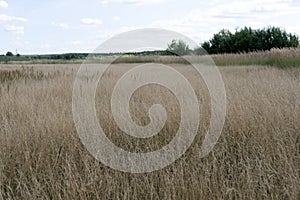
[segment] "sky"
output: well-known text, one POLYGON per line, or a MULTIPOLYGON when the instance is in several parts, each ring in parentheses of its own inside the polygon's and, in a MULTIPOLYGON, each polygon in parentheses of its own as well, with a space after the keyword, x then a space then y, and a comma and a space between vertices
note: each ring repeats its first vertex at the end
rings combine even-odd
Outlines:
POLYGON ((257 29, 272 26, 280 27, 290 33, 300 35, 300 27, 299 23, 300 15, 300 0, 212 0, 208 1, 194 0, 178 1, 180 0, 84 0, 51 0, 38 1, 29 0, 25 1, 17 0, 0 0, 0 54, 4 54, 8 51, 17 52, 22 55, 31 54, 63 53, 78 52, 92 52, 95 48, 108 39, 116 35, 124 32, 141 28, 162 28, 174 31, 185 35, 193 40, 198 44, 210 39, 213 35, 223 29, 227 29, 234 32, 237 29, 246 26, 257 29))

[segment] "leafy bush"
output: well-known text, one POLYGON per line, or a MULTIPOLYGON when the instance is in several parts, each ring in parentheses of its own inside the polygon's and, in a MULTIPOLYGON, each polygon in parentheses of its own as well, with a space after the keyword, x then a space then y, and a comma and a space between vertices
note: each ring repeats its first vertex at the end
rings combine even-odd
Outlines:
POLYGON ((180 40, 176 41, 177 40, 172 40, 171 44, 168 45, 167 51, 179 56, 188 55, 189 55, 193 52, 192 51, 189 47, 189 45, 187 45, 184 41, 180 40))
POLYGON ((209 54, 232 53, 248 52, 259 51, 263 51, 270 50, 273 48, 285 48, 290 47, 295 48, 299 46, 299 37, 290 33, 288 34, 286 31, 276 27, 270 27, 262 29, 254 30, 250 28, 246 27, 237 31, 233 34, 228 30, 222 29, 219 33, 215 34, 212 39, 203 43, 202 46, 209 54))
POLYGON ((13 56, 15 55, 11 52, 9 50, 6 54, 6 56, 13 56))

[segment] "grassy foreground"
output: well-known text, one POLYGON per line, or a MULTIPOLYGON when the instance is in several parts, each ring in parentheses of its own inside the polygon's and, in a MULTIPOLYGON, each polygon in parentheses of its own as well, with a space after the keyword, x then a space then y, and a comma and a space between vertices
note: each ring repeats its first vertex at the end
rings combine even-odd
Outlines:
MULTIPOLYGON (((18 68, 19 65, 2 66, 0 68, 0 141, 0 199, 295 199, 299 199, 300 191, 299 163, 300 153, 300 68, 281 69, 257 66, 220 68, 225 84, 227 95, 227 115, 225 125, 220 138, 213 151, 206 157, 200 160, 199 151, 204 133, 208 126, 209 113, 209 98, 205 84, 197 77, 192 69, 182 65, 174 65, 175 69, 181 72, 192 84, 201 103, 200 107, 202 118, 196 139, 184 156, 171 165, 159 171, 146 174, 133 174, 118 172, 107 167, 92 157, 81 143, 76 131, 72 116, 72 91, 74 76, 78 65, 36 65, 33 70, 24 68, 21 75, 17 72, 2 72, 1 68, 18 68)), ((140 124, 148 124, 147 109, 154 103, 165 105, 168 113, 168 121, 160 134, 149 141, 134 139, 123 134, 117 127, 110 114, 109 99, 112 87, 122 74, 134 66, 127 64, 112 65, 111 70, 101 79, 96 98, 97 115, 109 138, 117 145, 127 150, 134 151, 154 150, 168 143, 178 128, 180 108, 174 96, 164 88, 152 86, 141 88, 133 97, 131 107, 133 119, 140 124)))

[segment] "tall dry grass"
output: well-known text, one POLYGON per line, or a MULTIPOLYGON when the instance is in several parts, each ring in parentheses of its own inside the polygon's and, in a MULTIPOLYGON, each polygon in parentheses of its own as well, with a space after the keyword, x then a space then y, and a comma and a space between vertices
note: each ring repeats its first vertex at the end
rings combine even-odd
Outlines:
MULTIPOLYGON (((281 68, 300 67, 300 48, 286 48, 280 49, 274 48, 268 51, 262 51, 246 53, 234 54, 223 54, 209 55, 214 61, 217 66, 248 66, 255 65, 268 66, 272 66, 281 68)), ((182 57, 172 56, 138 56, 120 57, 113 62, 116 63, 145 63, 152 62, 156 63, 173 64, 189 64, 184 58, 188 59, 189 61, 200 62, 207 62, 207 55, 203 55, 201 56, 186 56, 182 57)), ((96 59, 97 62, 102 62, 104 63, 111 62, 116 58, 112 57, 96 59)))
MULTIPOLYGON (((159 171, 146 174, 132 174, 116 171, 105 166, 90 155, 79 140, 72 117, 72 89, 74 76, 69 73, 60 73, 49 79, 34 80, 22 79, 1 83, 0 107, 0 199, 295 199, 299 199, 300 191, 299 163, 300 157, 300 69, 296 68, 283 70, 266 67, 232 67, 220 68, 226 87, 228 105, 226 122, 221 137, 212 152, 203 159, 199 159, 199 150, 209 116, 209 99, 205 85, 195 74, 193 70, 183 65, 174 65, 175 69, 183 73, 192 84, 200 100, 203 117, 200 123, 199 134, 184 156, 171 165, 159 171), (10 83, 10 90, 6 88, 10 83)), ((122 134, 113 121, 109 112, 109 98, 111 88, 119 77, 133 65, 114 65, 100 82, 96 99, 97 115, 109 138, 120 147, 132 151, 146 151, 155 149, 167 143, 172 137, 178 126, 179 106, 172 94, 163 88, 151 86, 143 87, 133 96, 131 104, 132 116, 137 123, 145 124, 149 121, 146 112, 150 104, 157 102, 167 106, 168 121, 161 133, 150 141, 136 140, 122 134)), ((71 66, 65 65, 68 70, 71 66)), ((78 66, 74 66, 75 72, 78 66)))
POLYGON ((263 51, 246 53, 236 54, 228 54, 212 55, 212 57, 217 65, 219 66, 242 65, 252 65, 273 66, 281 68, 299 67, 300 65, 300 48, 286 48, 280 49, 274 48, 268 51, 263 51))
MULTIPOLYGON (((275 48, 267 51, 261 51, 245 53, 233 54, 228 53, 222 54, 209 55, 214 61, 217 66, 239 66, 243 65, 249 66, 253 65, 272 66, 281 68, 300 67, 300 48, 283 48, 281 49, 275 48)), ((198 56, 198 57, 194 55, 181 57, 175 56, 151 56, 153 55, 145 56, 133 56, 117 54, 116 55, 106 56, 100 56, 90 55, 89 62, 102 63, 110 63, 112 62, 121 64, 128 63, 151 63, 178 64, 189 64, 184 58, 188 59, 189 61, 200 62, 207 62, 207 55, 198 56)), ((69 60, 59 59, 55 60, 47 59, 36 59, 24 58, 23 62, 21 58, 13 57, 8 59, 12 59, 16 58, 16 60, 8 60, 2 63, 6 63, 6 65, 37 65, 39 66, 43 65, 56 66, 65 64, 74 65, 80 65, 85 59, 79 59, 69 60)), ((2 58, 6 59, 5 57, 2 58)))

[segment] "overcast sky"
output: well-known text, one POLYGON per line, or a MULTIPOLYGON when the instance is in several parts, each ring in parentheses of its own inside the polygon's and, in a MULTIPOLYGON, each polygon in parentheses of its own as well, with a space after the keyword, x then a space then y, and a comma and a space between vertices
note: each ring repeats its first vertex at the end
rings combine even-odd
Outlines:
POLYGON ((4 54, 8 51, 16 52, 17 49, 20 54, 76 52, 90 52, 107 39, 119 33, 140 28, 163 28, 176 31, 189 37, 198 43, 200 43, 211 38, 213 34, 224 28, 233 31, 237 28, 247 26, 254 28, 263 28, 269 26, 278 26, 287 30, 286 31, 300 35, 300 27, 299 23, 300 15, 300 0, 212 0, 208 1, 192 0, 181 1, 177 0, 60 0, 48 0, 38 1, 29 0, 25 1, 15 0, 0 0, 0 54, 4 54))

